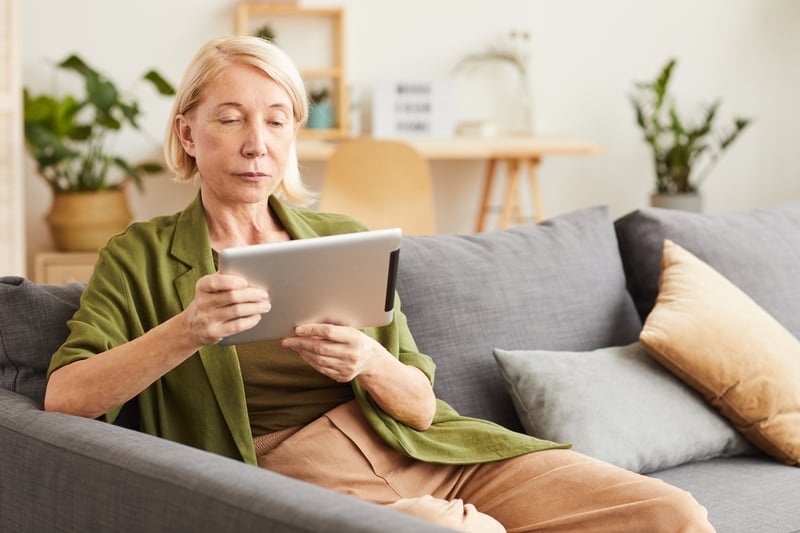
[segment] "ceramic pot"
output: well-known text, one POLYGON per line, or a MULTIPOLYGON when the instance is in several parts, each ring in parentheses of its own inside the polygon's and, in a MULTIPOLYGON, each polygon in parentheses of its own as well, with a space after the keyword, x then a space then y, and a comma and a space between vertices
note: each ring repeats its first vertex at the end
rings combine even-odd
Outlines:
POLYGON ((681 193, 677 194, 659 193, 651 194, 650 203, 653 207, 681 210, 700 213, 702 210, 702 195, 695 193, 681 193))
POLYGON ((329 103, 319 103, 309 106, 309 114, 307 122, 307 127, 311 129, 329 129, 333 127, 333 106, 329 103))
POLYGON ((57 248, 62 251, 96 251, 105 245, 110 237, 124 230, 132 219, 124 189, 94 192, 80 192, 58 193, 54 195, 52 206, 46 219, 50 227, 51 233, 57 248))

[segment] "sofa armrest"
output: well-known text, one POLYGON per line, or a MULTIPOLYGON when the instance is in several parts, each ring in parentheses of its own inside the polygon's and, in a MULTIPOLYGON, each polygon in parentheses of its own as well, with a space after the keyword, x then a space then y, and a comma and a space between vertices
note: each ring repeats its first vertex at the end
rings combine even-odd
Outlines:
POLYGON ((244 532, 251 531, 293 532, 326 531, 375 532, 442 532, 447 530, 407 515, 233 460, 138 432, 89 419, 41 411, 34 401, 0 387, 0 506, 0 531, 68 530, 146 531, 244 532))

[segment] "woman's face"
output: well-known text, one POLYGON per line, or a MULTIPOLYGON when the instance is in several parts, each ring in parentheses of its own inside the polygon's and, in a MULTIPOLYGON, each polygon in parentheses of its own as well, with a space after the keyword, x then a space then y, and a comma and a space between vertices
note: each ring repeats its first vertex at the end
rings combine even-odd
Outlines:
POLYGON ((184 149, 196 159, 204 201, 215 201, 232 207, 263 201, 278 188, 284 175, 289 154, 297 130, 291 101, 287 93, 274 81, 260 70, 246 65, 235 64, 227 68, 218 82, 207 88, 198 106, 186 115, 177 115, 175 124, 184 149))

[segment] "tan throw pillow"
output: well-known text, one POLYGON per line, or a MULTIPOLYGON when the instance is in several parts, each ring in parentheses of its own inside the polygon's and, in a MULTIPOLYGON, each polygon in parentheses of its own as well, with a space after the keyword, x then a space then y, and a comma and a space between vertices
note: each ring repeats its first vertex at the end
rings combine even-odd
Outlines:
POLYGON ((664 244, 659 291, 655 307, 648 317, 640 336, 640 341, 657 360, 692 387, 696 389, 754 444, 783 463, 800 465, 800 342, 748 296, 716 271, 681 247, 668 240, 664 244))

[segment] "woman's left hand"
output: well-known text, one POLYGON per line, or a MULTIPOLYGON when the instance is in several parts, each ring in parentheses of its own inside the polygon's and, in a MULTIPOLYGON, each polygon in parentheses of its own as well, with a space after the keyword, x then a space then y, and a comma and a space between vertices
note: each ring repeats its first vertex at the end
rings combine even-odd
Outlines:
POLYGON ((349 382, 369 368, 371 363, 385 351, 379 343, 359 330, 351 327, 320 323, 312 323, 299 326, 295 329, 295 337, 286 338, 282 342, 283 347, 297 352, 303 360, 320 373, 338 382, 349 382))
POLYGON ((338 382, 348 382, 356 378, 363 387, 383 410, 392 417, 418 430, 425 430, 431 425, 436 409, 436 401, 430 381, 420 369, 403 363, 393 356, 378 342, 359 330, 351 327, 321 323, 311 323, 295 327, 295 336, 282 340, 283 347, 294 351, 313 368, 322 374, 338 382))

